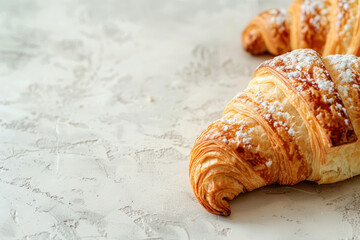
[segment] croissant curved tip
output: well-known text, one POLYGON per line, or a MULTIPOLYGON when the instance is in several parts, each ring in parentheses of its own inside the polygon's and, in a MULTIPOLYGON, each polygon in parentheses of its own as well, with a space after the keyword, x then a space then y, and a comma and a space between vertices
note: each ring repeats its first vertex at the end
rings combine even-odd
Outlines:
POLYGON ((211 200, 209 200, 209 196, 205 196, 202 198, 198 198, 199 202, 203 205, 205 209, 211 213, 218 215, 227 216, 231 215, 231 211, 229 201, 233 199, 237 194, 232 193, 232 190, 226 189, 228 190, 223 190, 218 192, 213 195, 211 200), (223 195, 228 195, 226 196, 223 195))
POLYGON ((240 193, 246 191, 245 187, 237 176, 237 171, 232 160, 239 156, 230 154, 232 149, 222 141, 214 140, 207 140, 205 141, 201 141, 195 144, 192 150, 189 168, 189 176, 192 187, 196 197, 201 205, 209 212, 213 214, 227 216, 231 214, 230 206, 229 202, 240 193), (229 161, 233 164, 228 165, 229 161))
POLYGON ((226 217, 231 215, 231 211, 229 209, 228 211, 224 210, 225 211, 214 213, 218 215, 225 216, 226 217))
POLYGON ((249 25, 243 32, 242 35, 242 43, 244 50, 252 54, 256 55, 264 53, 267 51, 265 43, 261 34, 259 30, 249 25))
POLYGON ((231 210, 229 204, 226 200, 221 200, 226 202, 224 207, 224 203, 220 204, 220 206, 213 207, 208 205, 210 203, 203 204, 202 202, 202 204, 208 212, 212 213, 213 214, 225 216, 229 216, 231 214, 231 210))
POLYGON ((231 212, 230 207, 229 209, 225 209, 218 215, 229 216, 231 215, 231 212))

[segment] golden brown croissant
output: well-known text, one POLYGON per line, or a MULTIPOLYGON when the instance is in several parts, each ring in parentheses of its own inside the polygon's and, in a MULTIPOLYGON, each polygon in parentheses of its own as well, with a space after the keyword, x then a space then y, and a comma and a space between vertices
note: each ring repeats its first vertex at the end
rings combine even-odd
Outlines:
POLYGON ((190 181, 194 192, 200 203, 211 213, 222 215, 230 215, 229 201, 239 194, 274 183, 292 185, 304 180, 313 181, 322 184, 338 182, 360 174, 360 142, 357 137, 360 132, 360 58, 352 55, 333 55, 322 58, 314 50, 302 49, 284 54, 264 63, 258 67, 247 89, 234 97, 227 106, 221 119, 214 122, 197 138, 191 153, 189 172, 190 181))
POLYGON ((279 55, 289 51, 301 48, 310 48, 315 50, 324 56, 332 54, 352 54, 360 57, 360 0, 295 0, 287 10, 272 9, 261 13, 250 22, 243 32, 242 37, 242 41, 244 49, 253 54, 258 54, 268 52, 274 55, 279 55))

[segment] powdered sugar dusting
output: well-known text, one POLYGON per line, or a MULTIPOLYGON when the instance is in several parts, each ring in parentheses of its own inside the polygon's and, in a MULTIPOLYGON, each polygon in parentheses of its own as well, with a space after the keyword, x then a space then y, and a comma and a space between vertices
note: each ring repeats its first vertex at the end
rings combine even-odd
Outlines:
POLYGON ((339 35, 342 36, 348 36, 352 35, 352 31, 351 30, 354 26, 356 17, 352 11, 349 11, 350 5, 354 3, 354 0, 339 0, 337 1, 338 5, 337 26, 340 30, 339 35))
POLYGON ((287 17, 287 11, 284 9, 272 9, 268 11, 268 12, 273 15, 269 20, 269 21, 272 25, 276 25, 277 26, 279 31, 283 31, 285 30, 285 26, 287 17))
MULTIPOLYGON (((270 70, 278 73, 285 78, 280 78, 281 81, 285 81, 287 86, 290 86, 306 103, 309 109, 318 120, 321 125, 327 130, 332 142, 338 144, 338 142, 344 141, 350 136, 354 137, 353 127, 345 123, 345 120, 348 119, 348 114, 344 106, 341 98, 330 75, 320 57, 314 50, 308 49, 299 49, 277 57, 270 61, 267 61, 258 68, 266 67, 270 70), (336 134, 332 134, 332 132, 342 132, 342 135, 336 134), (350 130, 349 134, 346 133, 350 130)), ((347 76, 350 73, 346 72, 344 74, 345 81, 349 81, 347 76)))
MULTIPOLYGON (((323 0, 305 0, 302 5, 301 8, 301 21, 304 22, 308 19, 309 19, 309 23, 314 30, 320 30, 321 26, 321 24, 325 24, 327 21, 327 16, 329 12, 328 8, 325 8, 325 5, 323 0)), ((305 32, 307 31, 306 25, 303 25, 303 27, 300 31, 305 32)))
POLYGON ((267 167, 271 167, 272 163, 272 160, 270 159, 266 162, 265 163, 267 167))
POLYGON ((299 37, 301 42, 303 43, 302 47, 308 47, 322 53, 324 46, 325 45, 320 43, 325 43, 327 35, 330 29, 330 20, 331 5, 327 3, 323 0, 304 0, 301 6, 300 21, 299 25, 300 31, 299 37))
MULTIPOLYGON (((286 133, 291 137, 295 137, 295 132, 290 126, 291 115, 288 112, 284 111, 284 109, 282 105, 279 101, 273 100, 275 101, 265 100, 264 97, 265 97, 262 92, 260 92, 260 91, 256 93, 256 97, 251 100, 255 102, 258 106, 262 106, 262 108, 260 111, 259 107, 253 109, 256 111, 261 115, 272 125, 276 128, 283 128, 285 133, 286 133)), ((244 94, 237 95, 241 103, 243 99, 246 103, 249 99, 245 91, 244 94)))
POLYGON ((353 71, 354 67, 358 68, 359 66, 358 59, 359 58, 353 55, 331 55, 326 57, 326 58, 330 60, 331 64, 334 64, 337 71, 341 72, 340 75, 342 81, 349 82, 354 82, 354 75, 353 71))
POLYGON ((290 128, 288 131, 289 135, 291 136, 295 136, 295 132, 293 128, 290 128))
POLYGON ((325 58, 328 59, 338 74, 338 76, 340 80, 337 87, 338 89, 346 99, 343 100, 350 101, 351 103, 352 99, 351 98, 347 98, 349 97, 349 93, 351 89, 356 89, 358 92, 360 89, 360 87, 356 79, 356 74, 357 70, 355 70, 359 68, 359 58, 353 55, 331 55, 325 58))
POLYGON ((326 95, 323 95, 323 98, 324 102, 328 103, 329 104, 333 104, 334 103, 334 99, 332 98, 328 99, 326 95))
POLYGON ((242 124, 238 129, 235 134, 237 138, 238 141, 243 143, 248 148, 252 147, 251 146, 251 142, 252 138, 251 136, 254 132, 257 129, 253 128, 245 128, 249 125, 247 124, 242 124))
POLYGON ((226 144, 227 144, 236 149, 240 144, 244 145, 247 149, 252 147, 251 143, 253 134, 257 134, 257 129, 254 127, 249 127, 250 122, 243 120, 238 120, 242 117, 238 114, 234 116, 230 116, 227 114, 222 118, 212 123, 212 127, 207 130, 203 137, 203 140, 219 140, 226 144))
POLYGON ((274 68, 277 70, 282 72, 286 77, 295 81, 298 80, 304 84, 298 84, 295 88, 299 91, 304 91, 305 85, 310 83, 311 85, 315 86, 321 90, 324 90, 330 93, 334 93, 334 84, 329 75, 324 67, 317 67, 319 66, 323 66, 321 59, 315 51, 308 49, 299 49, 291 52, 274 58, 269 64, 269 66, 274 68), (317 78, 315 79, 310 75, 308 69, 312 68, 316 74, 317 78))
POLYGON ((330 92, 331 91, 333 91, 334 85, 335 84, 331 81, 330 81, 319 79, 320 80, 315 80, 315 81, 320 89, 326 90, 330 92))

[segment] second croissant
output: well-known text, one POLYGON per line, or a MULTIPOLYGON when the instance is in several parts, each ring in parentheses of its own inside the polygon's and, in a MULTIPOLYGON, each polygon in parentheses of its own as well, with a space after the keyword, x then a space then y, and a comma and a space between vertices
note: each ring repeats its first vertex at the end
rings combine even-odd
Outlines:
POLYGON ((274 55, 279 55, 292 50, 303 48, 310 48, 325 56, 335 54, 350 54, 360 56, 360 0, 295 0, 287 10, 283 9, 273 9, 263 12, 254 18, 248 25, 243 32, 242 37, 242 41, 244 49, 253 54, 259 54, 268 52, 274 55))

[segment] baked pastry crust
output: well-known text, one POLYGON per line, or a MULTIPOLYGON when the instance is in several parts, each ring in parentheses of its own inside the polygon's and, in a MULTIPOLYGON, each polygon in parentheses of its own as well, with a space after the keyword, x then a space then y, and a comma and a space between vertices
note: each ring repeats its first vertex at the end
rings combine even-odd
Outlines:
POLYGON ((359 0, 294 0, 289 9, 271 9, 263 12, 250 21, 242 34, 242 41, 244 49, 253 54, 259 54, 268 52, 274 55, 279 55, 292 50, 303 48, 310 48, 325 56, 335 54, 350 54, 360 56, 360 7, 359 0))
POLYGON ((333 55, 323 58, 313 50, 301 49, 282 55, 264 63, 259 66, 247 88, 232 99, 226 107, 221 119, 214 122, 196 139, 191 155, 189 170, 190 181, 194 192, 200 203, 211 213, 222 215, 230 215, 229 201, 239 194, 267 185, 277 183, 287 185, 292 185, 307 180, 323 184, 338 182, 360 174, 360 143, 357 137, 360 131, 360 59, 352 55, 333 55))

